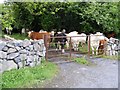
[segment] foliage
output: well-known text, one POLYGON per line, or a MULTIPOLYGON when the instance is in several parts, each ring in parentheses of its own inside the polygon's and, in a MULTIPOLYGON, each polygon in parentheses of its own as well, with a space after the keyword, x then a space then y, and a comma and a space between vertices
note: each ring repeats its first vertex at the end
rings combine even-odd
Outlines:
POLYGON ((23 34, 13 34, 9 36, 12 37, 18 40, 20 40, 29 39, 27 35, 23 34))
POLYGON ((90 63, 83 57, 81 58, 74 58, 74 61, 80 64, 83 64, 88 65, 90 63))
MULTIPOLYGON (((7 21, 12 23, 16 26, 20 28, 23 27, 31 29, 35 31, 40 31, 38 30, 43 29, 49 31, 53 29, 57 29, 58 31, 64 28, 69 32, 73 30, 75 30, 79 32, 85 32, 87 33, 99 31, 105 32, 112 31, 116 32, 118 35, 119 31, 119 27, 118 23, 119 19, 118 18, 119 14, 118 7, 118 2, 23 2, 25 3, 19 2, 12 2, 14 3, 9 3, 11 11, 11 12, 4 14, 4 18, 6 15, 7 14, 9 14, 9 17, 7 21), (10 18, 10 16, 12 18, 12 22, 10 18)), ((6 8, 8 7, 7 5, 6 8)), ((7 10, 9 10, 8 8, 7 10)), ((4 21, 5 23, 5 20, 4 21)))
POLYGON ((48 62, 44 62, 40 65, 35 67, 29 68, 31 67, 22 68, 18 70, 13 70, 4 72, 2 75, 2 88, 15 88, 26 87, 30 87, 34 84, 40 82, 38 83, 42 83, 42 81, 48 80, 50 79, 57 73, 58 69, 56 65, 52 63, 48 62))

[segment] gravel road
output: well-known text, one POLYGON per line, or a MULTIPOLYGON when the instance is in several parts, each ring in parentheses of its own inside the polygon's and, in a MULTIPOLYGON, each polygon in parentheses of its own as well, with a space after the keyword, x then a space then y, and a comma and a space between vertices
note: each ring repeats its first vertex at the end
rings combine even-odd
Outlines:
POLYGON ((118 61, 116 60, 112 60, 100 58, 95 58, 89 59, 95 64, 93 65, 87 66, 85 65, 81 65, 74 62, 70 62, 64 61, 66 60, 59 57, 55 57, 57 58, 52 58, 49 60, 55 63, 59 66, 60 70, 59 74, 51 81, 47 83, 44 87, 45 88, 118 88, 118 61))

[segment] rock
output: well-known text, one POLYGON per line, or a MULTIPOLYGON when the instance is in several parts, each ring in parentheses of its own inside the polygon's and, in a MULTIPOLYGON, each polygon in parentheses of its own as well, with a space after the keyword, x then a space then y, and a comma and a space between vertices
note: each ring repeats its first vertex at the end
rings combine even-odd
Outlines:
POLYGON ((15 62, 11 60, 9 61, 3 61, 2 64, 2 72, 5 71, 13 69, 17 69, 17 64, 13 63, 15 62))
POLYGON ((7 42, 7 46, 10 48, 14 48, 15 46, 11 43, 12 44, 8 43, 7 42))
POLYGON ((2 73, 3 72, 2 67, 2 63, 0 63, 0 73, 2 73))
POLYGON ((13 53, 17 51, 15 48, 9 48, 7 52, 9 55, 9 53, 13 53))
POLYGON ((38 55, 34 55, 34 59, 35 65, 37 65, 39 57, 38 55))
POLYGON ((35 63, 33 62, 29 64, 30 67, 34 67, 35 65, 35 63))
POLYGON ((30 52, 28 53, 29 57, 30 55, 34 55, 36 53, 34 52, 30 52))
POLYGON ((29 48, 30 51, 33 51, 33 45, 30 45, 29 48))
POLYGON ((7 52, 0 51, 0 58, 2 59, 6 59, 7 57, 7 52))
POLYGON ((38 66, 41 62, 41 58, 39 56, 37 64, 38 66))
POLYGON ((2 41, 1 40, 0 47, 0 51, 2 51, 2 50, 6 45, 6 43, 2 41))
POLYGON ((42 52, 37 51, 36 55, 39 55, 40 57, 44 56, 44 53, 42 52))
POLYGON ((19 56, 19 53, 12 53, 8 55, 7 58, 8 59, 13 59, 19 56))
POLYGON ((14 62, 18 64, 20 61, 21 63, 21 58, 19 56, 15 58, 14 61, 14 62))
POLYGON ((35 51, 41 50, 42 49, 37 43, 33 45, 35 51))
POLYGON ((20 50, 19 53, 23 54, 27 54, 28 53, 26 49, 22 49, 24 50, 20 50))
POLYGON ((38 43, 39 45, 44 44, 44 40, 42 39, 38 41, 38 43))
POLYGON ((31 43, 29 40, 24 40, 23 43, 23 47, 26 47, 32 44, 31 43))
POLYGON ((30 47, 28 47, 24 48, 28 51, 30 51, 30 47))
POLYGON ((7 52, 8 51, 8 47, 6 45, 3 49, 3 51, 7 52))
POLYGON ((18 69, 23 67, 23 63, 22 62, 18 62, 17 65, 18 65, 18 69))
POLYGON ((18 47, 15 47, 18 52, 19 50, 20 52, 21 48, 17 46, 18 47))
POLYGON ((22 60, 26 60, 27 58, 27 54, 20 54, 21 61, 22 60))

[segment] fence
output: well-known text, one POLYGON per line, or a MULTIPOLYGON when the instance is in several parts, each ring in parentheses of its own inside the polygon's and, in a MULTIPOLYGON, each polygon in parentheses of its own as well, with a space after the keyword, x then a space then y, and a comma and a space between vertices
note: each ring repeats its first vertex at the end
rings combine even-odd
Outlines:
MULTIPOLYGON (((51 46, 54 46, 55 43, 54 41, 55 38, 67 38, 68 39, 69 38, 69 48, 65 48, 66 53, 67 52, 67 56, 68 56, 68 58, 70 61, 72 61, 72 55, 73 53, 77 53, 77 51, 74 51, 72 50, 72 38, 74 38, 74 37, 83 37, 83 36, 71 36, 71 37, 67 37, 67 36, 57 36, 57 37, 50 37, 50 39, 52 39, 53 41, 50 43, 47 42, 48 41, 48 37, 46 35, 44 36, 45 47, 46 47, 46 55, 45 55, 46 60, 48 60, 49 57, 63 56, 63 55, 66 55, 64 53, 63 54, 61 52, 56 52, 54 47, 54 48, 53 47, 51 48, 51 46), (51 51, 52 55, 50 54, 51 51), (54 53, 55 55, 53 55, 54 53), (56 54, 55 53, 56 53, 56 54), (57 54, 57 55, 56 55, 57 54)), ((90 35, 87 36, 89 38, 87 39, 87 51, 86 52, 87 52, 87 56, 88 56, 88 58, 90 58, 90 35)))
MULTIPOLYGON (((93 46, 93 39, 97 40, 97 38, 94 37, 94 39, 91 35, 87 35, 86 43, 87 42, 86 44, 87 46, 86 50, 88 59, 89 57, 90 59, 91 54, 93 58, 95 55, 94 53, 93 55, 93 52, 98 52, 98 54, 95 54, 98 55, 99 54, 99 51, 103 51, 103 53, 101 54, 106 55, 112 55, 110 56, 114 55, 118 55, 118 52, 120 48, 120 42, 118 39, 118 43, 117 45, 114 41, 112 44, 114 45, 108 44, 110 43, 110 39, 109 38, 106 44, 103 44, 104 49, 103 47, 102 49, 98 48, 98 49, 93 51, 91 47, 93 46), (117 46, 115 47, 113 49, 113 46, 117 46), (92 54, 91 52, 92 51, 92 54)), ((52 57, 61 56, 62 55, 66 55, 64 54, 58 53, 54 50, 56 49, 51 49, 50 45, 53 44, 54 44, 54 42, 48 43, 50 44, 47 43, 48 37, 46 36, 44 36, 44 38, 46 49, 46 60, 51 56, 52 57), (53 54, 55 54, 51 51, 53 51, 57 54, 53 55, 53 54), (52 55, 50 55, 50 51, 52 54, 52 55)), ((72 38, 77 37, 84 37, 82 36, 70 36, 72 37, 62 36, 57 37, 59 36, 56 37, 49 37, 54 40, 56 38, 67 38, 68 39, 69 38, 69 49, 66 49, 68 55, 68 59, 71 60, 72 60, 72 54, 73 54, 76 52, 72 50, 72 38)), ((105 39, 103 39, 99 40, 98 38, 98 42, 97 46, 98 45, 99 48, 100 41, 103 40, 105 39)), ((100 38, 100 36, 105 37, 102 35, 96 35, 100 38)))

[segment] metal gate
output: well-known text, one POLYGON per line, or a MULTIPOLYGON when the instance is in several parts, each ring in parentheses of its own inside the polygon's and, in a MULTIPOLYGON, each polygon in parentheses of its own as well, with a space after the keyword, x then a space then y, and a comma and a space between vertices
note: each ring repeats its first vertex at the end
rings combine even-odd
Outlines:
MULTIPOLYGON (((45 57, 47 61, 49 58, 55 57, 59 57, 60 56, 61 57, 66 56, 69 61, 72 61, 72 57, 73 59, 72 54, 76 53, 76 52, 72 50, 72 44, 71 39, 74 37, 79 37, 77 36, 68 37, 66 36, 61 36, 57 37, 59 36, 56 37, 52 37, 48 38, 47 35, 44 35, 44 41, 46 49, 46 53, 45 57), (61 53, 60 51, 56 51, 54 45, 55 44, 54 39, 56 38, 69 38, 69 48, 65 48, 65 52, 67 53, 61 53), (52 42, 48 43, 48 39, 52 39, 52 42)), ((88 37, 87 42, 87 52, 86 50, 87 54, 87 57, 90 58, 90 35, 86 36, 88 37)))

